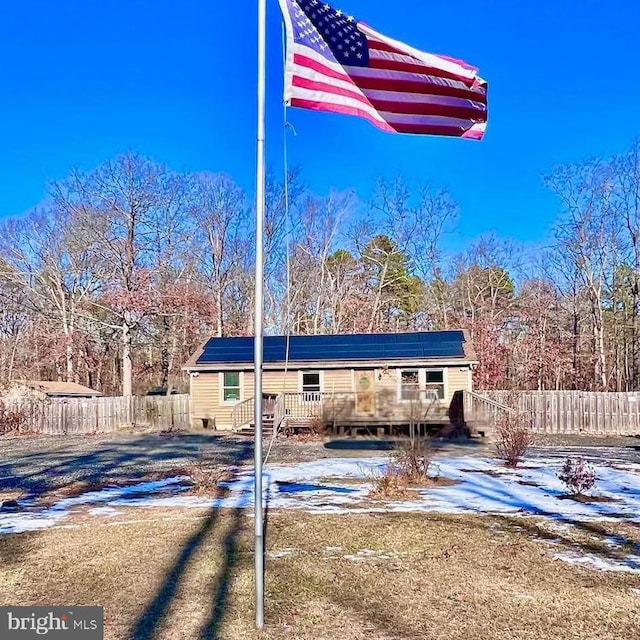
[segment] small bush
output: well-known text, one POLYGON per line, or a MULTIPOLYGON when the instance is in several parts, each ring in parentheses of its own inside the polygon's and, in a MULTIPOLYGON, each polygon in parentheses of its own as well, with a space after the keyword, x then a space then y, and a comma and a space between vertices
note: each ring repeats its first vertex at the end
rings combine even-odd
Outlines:
MULTIPOLYGON (((434 480, 430 471, 432 464, 433 450, 428 439, 411 439, 397 443, 389 464, 383 471, 373 474, 373 487, 370 493, 371 497, 386 498, 396 498, 408 496, 408 487, 418 485, 425 485, 434 480)), ((439 468, 435 475, 439 477, 439 468)))
POLYGON ((372 482, 372 488, 369 494, 371 497, 388 499, 406 497, 408 493, 406 479, 402 477, 394 465, 390 464, 382 471, 378 471, 371 474, 372 482))
POLYGON ((327 431, 327 427, 323 420, 321 416, 316 415, 311 418, 308 424, 308 434, 313 437, 318 437, 324 435, 327 431))
POLYGON ((429 469, 432 461, 433 451, 429 440, 417 438, 398 443, 392 455, 392 459, 396 466, 399 474, 407 484, 418 484, 423 483, 429 480, 429 469))
POLYGON ((227 466, 207 464, 201 461, 199 461, 187 466, 184 470, 185 474, 189 476, 193 487, 194 492, 208 495, 215 494, 219 494, 221 490, 220 483, 231 480, 233 476, 232 472, 227 466))
POLYGON ((523 413, 513 410, 505 413, 498 419, 496 426, 496 445, 498 454, 504 461, 507 467, 516 468, 526 454, 533 442, 533 435, 527 417, 523 413))
POLYGON ((595 486, 596 480, 595 472, 592 467, 585 462, 582 457, 571 458, 567 457, 559 474, 558 477, 565 485, 570 493, 574 496, 581 496, 595 486))
POLYGON ((7 406, 4 402, 0 400, 0 435, 5 435, 11 433, 20 433, 26 431, 28 427, 28 414, 24 408, 7 406))

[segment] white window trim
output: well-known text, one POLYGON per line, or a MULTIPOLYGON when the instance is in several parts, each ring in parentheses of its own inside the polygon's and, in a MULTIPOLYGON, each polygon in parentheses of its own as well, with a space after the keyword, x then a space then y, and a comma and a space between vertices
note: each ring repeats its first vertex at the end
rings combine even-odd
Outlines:
MULTIPOLYGON (((418 387, 420 392, 426 392, 426 375, 427 371, 441 371, 443 375, 443 399, 438 398, 438 402, 445 403, 447 399, 448 383, 448 367, 404 367, 397 369, 397 401, 400 403, 409 403, 413 400, 402 398, 402 371, 418 371, 418 387)), ((425 393, 423 397, 427 397, 425 393)))
POLYGON ((233 406, 240 403, 240 402, 244 401, 244 372, 230 371, 224 372, 219 372, 219 402, 221 406, 233 406), (239 373, 239 396, 240 396, 238 400, 224 400, 224 377, 225 373, 239 373))
POLYGON ((441 371, 443 379, 443 398, 438 398, 437 402, 446 402, 448 395, 448 367, 428 367, 423 370, 424 388, 426 392, 426 375, 427 371, 441 371))
POLYGON ((325 388, 324 381, 324 370, 318 369, 309 369, 307 370, 299 370, 298 375, 298 389, 300 393, 304 393, 303 384, 303 374, 310 373, 319 373, 319 379, 320 393, 323 393, 325 388))
POLYGON ((305 394, 322 394, 325 388, 324 381, 324 370, 318 369, 307 369, 303 370, 299 370, 298 377, 298 390, 303 402, 307 402, 316 401, 320 398, 306 396, 305 394), (319 375, 319 382, 320 390, 317 392, 305 392, 303 388, 303 375, 306 373, 316 373, 316 371, 319 375))
POLYGON ((418 373, 418 388, 419 390, 424 388, 424 377, 423 370, 418 367, 405 367, 397 369, 397 401, 400 403, 410 403, 414 401, 411 399, 406 399, 402 398, 402 372, 417 371, 418 373))

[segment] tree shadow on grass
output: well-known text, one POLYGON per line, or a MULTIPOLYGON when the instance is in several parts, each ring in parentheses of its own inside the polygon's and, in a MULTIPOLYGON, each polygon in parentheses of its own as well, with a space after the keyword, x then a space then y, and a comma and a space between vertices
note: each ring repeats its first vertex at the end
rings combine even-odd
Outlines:
POLYGON ((186 433, 173 437, 167 437, 156 434, 148 434, 134 439, 106 441, 102 440, 92 451, 76 450, 76 440, 53 450, 42 450, 24 455, 6 454, 0 464, 0 489, 20 490, 26 498, 36 499, 51 492, 62 489, 74 482, 110 484, 139 480, 151 473, 164 473, 168 475, 172 470, 198 458, 214 458, 222 464, 232 464, 241 457, 248 443, 209 434, 190 434, 186 433))
MULTIPOLYGON (((130 640, 150 640, 156 637, 165 621, 172 602, 175 597, 190 561, 206 539, 215 529, 220 518, 221 509, 215 505, 210 510, 201 526, 189 539, 183 547, 165 577, 162 584, 153 598, 133 625, 129 634, 130 640)), ((237 550, 237 541, 242 528, 242 522, 247 496, 243 495, 240 502, 233 511, 232 522, 225 537, 222 551, 224 555, 220 569, 214 579, 211 592, 213 597, 212 608, 208 620, 201 630, 200 638, 215 638, 222 623, 231 582, 238 557, 237 550)), ((233 463, 239 466, 248 459, 252 450, 251 443, 245 443, 233 463)), ((223 498, 226 492, 222 487, 215 499, 223 498)))

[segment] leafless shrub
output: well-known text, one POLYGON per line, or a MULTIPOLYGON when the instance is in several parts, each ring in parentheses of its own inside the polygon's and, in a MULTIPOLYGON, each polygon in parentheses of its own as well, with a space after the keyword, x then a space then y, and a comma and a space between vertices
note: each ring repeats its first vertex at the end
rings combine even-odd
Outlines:
POLYGON ((309 422, 308 429, 310 435, 317 437, 325 434, 327 429, 325 424, 321 416, 317 415, 311 418, 309 422))
POLYGON ((370 493, 371 497, 386 498, 406 497, 409 486, 416 486, 425 485, 437 480, 439 469, 433 474, 431 473, 432 465, 433 450, 428 440, 418 438, 409 440, 398 442, 391 456, 390 462, 384 469, 372 475, 373 485, 370 493))
POLYGON ((398 468, 392 464, 390 464, 382 470, 377 471, 370 474, 372 481, 372 488, 369 493, 370 497, 377 498, 389 499, 406 497, 408 492, 406 479, 400 474, 398 468))
POLYGON ((392 459, 398 470, 399 475, 405 480, 407 484, 420 484, 429 480, 429 470, 431 465, 433 454, 433 450, 428 439, 415 438, 405 441, 399 442, 393 452, 392 459))
POLYGON ((0 400, 0 435, 5 435, 15 433, 22 433, 28 430, 29 414, 23 407, 7 405, 4 401, 0 400))
POLYGON ((225 488, 219 484, 231 480, 233 476, 231 469, 225 465, 220 465, 209 463, 202 461, 197 461, 184 468, 184 473, 189 476, 192 486, 194 492, 207 495, 218 494, 225 488))
MULTIPOLYGON (((496 445, 498 454, 504 461, 507 467, 516 468, 531 446, 533 442, 533 434, 531 430, 530 419, 524 412, 513 409, 509 411, 503 411, 496 422, 496 445)), ((507 405, 513 406, 515 402, 507 400, 507 405)))
POLYGON ((596 482, 596 477, 595 472, 591 466, 586 463, 582 457, 571 458, 567 457, 564 463, 561 471, 558 477, 565 485, 570 493, 574 496, 583 496, 584 492, 588 491, 594 487, 596 482))

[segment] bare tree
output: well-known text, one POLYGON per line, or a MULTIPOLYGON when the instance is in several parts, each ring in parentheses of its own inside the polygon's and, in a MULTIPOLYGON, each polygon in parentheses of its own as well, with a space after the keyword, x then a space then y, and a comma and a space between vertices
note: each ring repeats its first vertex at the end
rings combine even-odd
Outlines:
POLYGON ((600 159, 579 164, 560 167, 546 179, 546 183, 561 200, 565 216, 556 226, 556 249, 565 265, 564 273, 575 273, 580 287, 585 293, 589 302, 590 321, 593 333, 594 375, 599 387, 606 390, 609 384, 610 372, 608 368, 605 333, 605 294, 611 287, 616 265, 619 258, 618 254, 620 230, 612 200, 612 187, 610 167, 600 159))
POLYGON ((3 266, 0 270, 0 278, 18 288, 25 294, 23 304, 33 312, 54 320, 59 326, 64 337, 65 365, 65 379, 72 382, 77 376, 75 368, 77 341, 76 335, 84 314, 84 309, 99 286, 103 274, 101 261, 89 239, 82 237, 62 210, 54 207, 48 210, 36 211, 21 220, 8 220, 2 229, 0 250, 4 256, 3 266))
POLYGON ((211 292, 215 303, 215 332, 219 337, 225 334, 225 298, 230 288, 239 283, 235 277, 245 265, 247 255, 252 254, 249 250, 249 215, 244 193, 229 176, 203 173, 192 177, 192 191, 190 197, 190 214, 197 223, 196 242, 193 246, 194 253, 200 257, 200 269, 211 292))
POLYGON ((182 208, 183 204, 177 194, 175 176, 164 167, 136 154, 128 154, 106 163, 88 173, 74 171, 68 179, 53 186, 52 193, 58 206, 73 218, 77 230, 89 245, 94 247, 105 270, 99 294, 90 301, 96 320, 118 331, 120 336, 122 393, 126 396, 133 394, 133 337, 143 318, 153 311, 155 302, 152 275, 154 248, 157 241, 156 222, 166 216, 160 213, 182 208))

